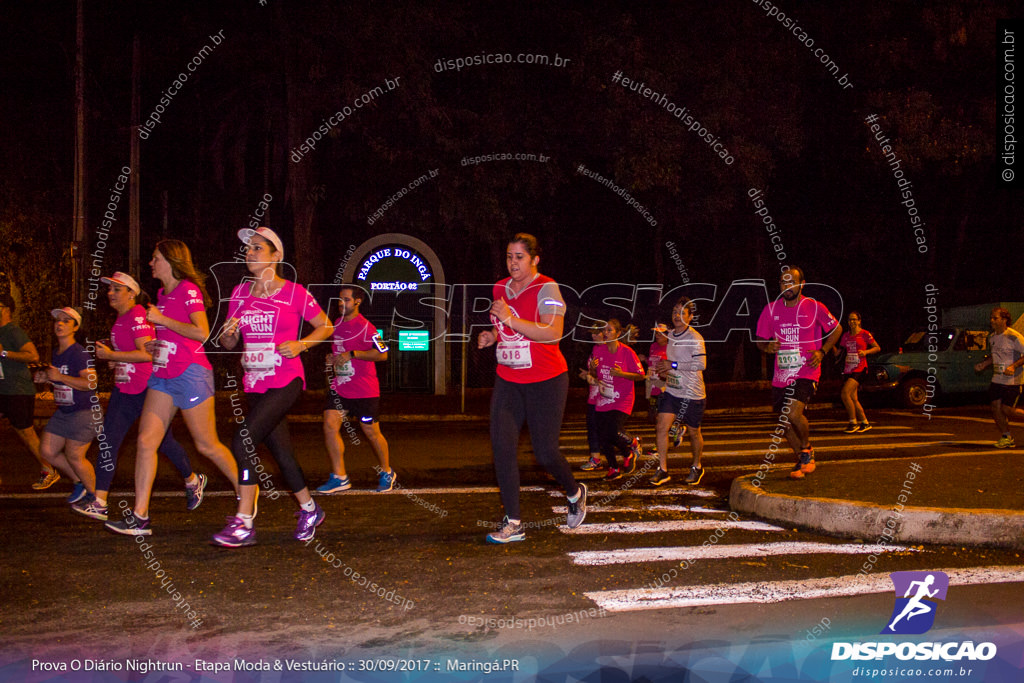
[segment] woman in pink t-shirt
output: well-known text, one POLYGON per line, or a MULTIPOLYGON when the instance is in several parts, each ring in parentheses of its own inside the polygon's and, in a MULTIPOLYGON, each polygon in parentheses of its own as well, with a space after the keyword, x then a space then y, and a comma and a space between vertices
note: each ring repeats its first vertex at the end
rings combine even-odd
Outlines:
POLYGON ((617 319, 611 318, 607 322, 602 335, 603 344, 594 349, 595 362, 591 367, 599 389, 595 409, 595 418, 601 453, 607 458, 609 468, 604 480, 612 481, 634 471, 640 451, 640 440, 623 432, 624 424, 632 412, 635 399, 634 383, 645 379, 644 371, 634 351, 622 341, 628 337, 622 325, 617 319), (625 458, 622 470, 617 467, 616 450, 625 458))
POLYGON ((123 507, 119 520, 106 522, 106 528, 116 533, 128 535, 151 535, 149 504, 157 466, 157 450, 176 412, 180 410, 198 451, 212 461, 237 490, 237 466, 230 452, 218 439, 215 422, 213 371, 201 345, 209 337, 209 325, 206 313, 205 277, 194 267, 188 247, 180 240, 162 240, 156 246, 150 264, 153 276, 163 284, 158 294, 158 306, 148 305, 146 318, 155 326, 156 340, 146 344, 146 351, 152 355, 154 370, 149 382, 139 427, 135 481, 135 505, 131 511, 123 507))
MULTIPOLYGON (((238 426, 232 441, 232 451, 238 464, 240 497, 236 514, 228 519, 228 525, 212 538, 214 544, 226 547, 248 546, 255 543, 254 519, 260 480, 264 480, 256 447, 264 443, 279 466, 285 486, 293 493, 300 507, 295 538, 303 542, 311 539, 324 518, 324 512, 311 497, 301 467, 296 462, 285 417, 305 387, 304 369, 299 356, 309 345, 327 338, 333 329, 326 315, 310 293, 302 286, 281 277, 280 272, 284 253, 281 240, 270 228, 240 230, 238 236, 246 245, 246 266, 250 275, 233 290, 228 310, 228 318, 219 336, 220 342, 229 350, 236 349, 242 340, 243 385, 248 409, 244 415, 236 414, 235 421, 238 426), (306 338, 299 337, 303 321, 309 322, 315 329, 306 338)), ((277 493, 267 478, 263 483, 271 499, 276 499, 277 493)))
POLYGON ((861 328, 861 315, 856 311, 852 311, 847 318, 849 327, 833 350, 837 354, 844 354, 844 384, 841 390, 841 398, 848 414, 849 423, 844 433, 867 432, 871 427, 858 397, 859 385, 867 378, 868 368, 866 357, 881 350, 871 333, 861 328))

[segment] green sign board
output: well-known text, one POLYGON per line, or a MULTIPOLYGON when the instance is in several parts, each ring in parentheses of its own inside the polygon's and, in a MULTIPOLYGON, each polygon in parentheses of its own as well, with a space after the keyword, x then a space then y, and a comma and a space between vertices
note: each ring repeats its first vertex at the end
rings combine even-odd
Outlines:
POLYGON ((398 330, 399 351, 429 351, 430 343, 430 335, 428 330, 398 330))

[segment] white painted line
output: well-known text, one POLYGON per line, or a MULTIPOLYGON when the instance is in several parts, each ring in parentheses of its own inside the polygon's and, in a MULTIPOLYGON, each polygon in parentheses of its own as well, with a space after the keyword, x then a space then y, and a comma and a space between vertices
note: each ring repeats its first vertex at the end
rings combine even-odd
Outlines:
MULTIPOLYGON (((343 497, 368 495, 373 496, 395 494, 401 495, 405 494, 426 495, 494 493, 499 493, 498 487, 462 487, 440 488, 403 488, 394 489, 384 493, 379 493, 374 489, 352 489, 333 494, 315 494, 316 497, 343 497)), ((33 499, 40 498, 47 499, 68 497, 66 493, 20 493, 0 495, 0 499, 33 499)), ((152 494, 154 498, 184 497, 184 491, 159 491, 152 494)), ((235 497, 234 491, 206 491, 203 497, 235 497)), ((520 492, 541 492, 549 489, 538 486, 520 487, 520 492)), ((110 498, 127 497, 133 497, 132 493, 112 493, 110 498)), ((565 497, 565 493, 550 491, 554 496, 565 497)))
POLYGON ((808 554, 879 554, 889 552, 920 552, 916 548, 905 546, 895 546, 871 544, 835 544, 815 542, 774 542, 758 544, 737 544, 679 547, 635 548, 605 551, 585 551, 568 553, 573 559, 574 564, 587 566, 664 561, 694 561, 699 560, 808 554))
MULTIPOLYGON (((748 603, 774 603, 784 601, 839 597, 892 592, 893 584, 887 574, 856 575, 784 581, 720 584, 683 588, 633 589, 584 593, 587 597, 595 601, 600 608, 613 612, 748 603)), ((949 586, 1024 582, 1024 566, 991 566, 965 569, 955 568, 942 569, 949 577, 949 586)))
MULTIPOLYGON (((703 433, 705 441, 705 453, 713 447, 742 444, 749 444, 754 445, 765 444, 764 449, 770 441, 770 435, 761 434, 760 438, 734 439, 718 439, 703 433)), ((826 445, 843 449, 849 441, 863 440, 865 437, 854 434, 829 434, 813 433, 814 446, 826 445)), ((586 437, 568 437, 562 436, 559 443, 566 447, 572 448, 577 441, 582 447, 588 444, 586 437)), ((873 441, 873 446, 880 447, 895 445, 890 443, 876 443, 880 440, 889 440, 906 438, 904 434, 879 435, 873 441)), ((946 437, 957 436, 953 433, 920 432, 915 435, 921 437, 946 437)), ((689 441, 685 437, 680 448, 680 452, 687 452, 689 448, 689 441)), ((649 445, 653 446, 653 441, 642 441, 642 446, 649 445)), ((866 447, 861 444, 860 448, 866 447)), ((738 451, 729 451, 733 453, 738 451)))
POLYGON ((761 522, 706 519, 700 520, 674 520, 650 522, 613 523, 605 524, 585 524, 570 530, 566 525, 559 526, 560 532, 572 534, 602 534, 625 533, 635 534, 648 533, 657 533, 681 531, 697 531, 723 529, 734 529, 750 531, 786 531, 784 528, 761 522))
MULTIPOLYGON (((590 488, 590 484, 586 482, 589 488, 588 499, 592 499, 596 502, 601 499, 613 497, 613 494, 624 495, 654 496, 687 495, 704 498, 716 498, 721 497, 719 493, 710 490, 695 488, 673 488, 651 489, 647 488, 629 489, 619 489, 609 492, 594 488, 590 488)), ((549 495, 553 497, 564 497, 563 493, 556 491, 549 491, 549 495)))
MULTIPOLYGON (((917 417, 938 418, 962 421, 975 422, 994 425, 994 419, 990 417, 988 418, 983 418, 955 415, 951 415, 935 413, 917 413, 901 411, 878 411, 885 414, 903 417, 917 417)), ((1021 420, 1010 420, 1011 424, 1021 425, 1021 420)))
MULTIPOLYGON (((725 510, 701 507, 694 507, 682 505, 655 505, 639 507, 619 506, 601 506, 588 504, 587 509, 588 513, 618 513, 631 512, 633 513, 655 511, 676 512, 682 512, 702 514, 716 514, 727 515, 730 510, 725 510)), ((558 514, 567 514, 567 507, 563 506, 554 506, 551 511, 558 514)))
MULTIPOLYGON (((822 447, 817 446, 821 441, 812 433, 812 440, 817 452, 826 456, 832 450, 845 452, 867 450, 877 450, 897 446, 901 449, 916 448, 939 445, 947 445, 951 442, 931 441, 901 443, 848 445, 844 444, 833 444, 822 447)), ((758 449, 736 450, 719 450, 714 442, 706 442, 702 457, 736 456, 741 455, 764 455, 768 450, 767 445, 758 449)), ((588 458, 580 456, 566 457, 569 463, 585 462, 588 458)), ((688 457, 688 450, 681 447, 676 457, 688 457)), ((778 452, 792 455, 791 449, 787 446, 778 448, 778 452)), ((674 457, 671 452, 668 457, 674 457)))

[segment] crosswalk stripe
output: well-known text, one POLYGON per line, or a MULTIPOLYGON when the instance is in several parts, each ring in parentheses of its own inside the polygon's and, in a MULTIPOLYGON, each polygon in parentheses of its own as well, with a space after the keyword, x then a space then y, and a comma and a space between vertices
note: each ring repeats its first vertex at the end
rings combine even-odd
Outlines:
MULTIPOLYGON (((732 456, 765 454, 768 448, 762 447, 757 449, 735 450, 720 451, 713 442, 707 444, 702 456, 732 456)), ((896 445, 892 444, 883 445, 875 444, 862 444, 858 445, 833 445, 819 449, 823 455, 827 454, 827 448, 841 449, 845 452, 867 450, 877 450, 881 447, 896 445)), ((939 445, 948 445, 953 442, 929 441, 920 442, 898 443, 900 449, 917 448, 939 445)), ((585 462, 588 457, 571 456, 566 458, 569 463, 585 462)), ((791 453, 787 445, 783 444, 778 448, 778 452, 791 453)), ((680 455, 687 455, 683 451, 680 455)), ((819 443, 815 439, 815 444, 819 443)))
MULTIPOLYGON (((758 438, 720 439, 716 439, 706 434, 702 434, 705 440, 706 447, 739 444, 766 444, 770 442, 771 434, 763 434, 758 438)), ((851 441, 864 439, 855 435, 835 434, 837 435, 814 435, 814 445, 819 446, 823 444, 839 447, 843 447, 851 441)), ((560 437, 560 444, 579 442, 582 446, 588 443, 586 436, 574 437, 565 437, 564 435, 560 437)), ((874 444, 862 444, 856 448, 884 447, 892 444, 886 443, 877 443, 877 436, 874 444)), ((926 436, 943 437, 957 436, 953 433, 927 433, 926 436)), ((877 435, 882 439, 899 439, 906 437, 900 434, 891 435, 877 435)), ((965 442, 981 444, 990 443, 992 441, 979 441, 977 442, 965 442)), ((653 437, 648 441, 642 442, 653 446, 653 437)), ((684 444, 688 444, 688 440, 684 439, 684 444)), ((639 436, 636 432, 632 436, 639 436)), ((939 443, 938 440, 931 443, 939 443)))
POLYGON ((567 553, 573 558, 574 564, 586 566, 683 560, 688 561, 750 557, 763 557, 783 555, 816 554, 879 554, 889 552, 920 552, 914 547, 871 544, 837 544, 817 542, 774 542, 758 544, 738 544, 674 547, 634 548, 603 551, 584 551, 567 553))
MULTIPOLYGON (((339 498, 343 497, 369 495, 374 496, 390 494, 412 494, 416 495, 498 493, 499 489, 495 487, 460 487, 438 488, 411 488, 397 487, 389 492, 379 493, 374 489, 352 489, 334 494, 325 494, 330 497, 339 498)), ((0 495, 0 499, 42 499, 67 498, 67 493, 17 493, 0 495)), ((157 498, 184 497, 184 491, 158 491, 152 493, 152 497, 157 498)), ((203 497, 235 497, 234 491, 206 491, 203 497)), ((549 489, 539 486, 525 486, 520 488, 520 492, 541 492, 549 489)), ((130 492, 110 494, 110 498, 134 497, 130 492)), ((565 493, 557 492, 550 492, 557 496, 564 497, 565 493)))
MULTIPOLYGON (((584 593, 587 597, 596 602, 599 607, 611 612, 749 603, 772 603, 786 601, 850 596, 891 592, 894 586, 887 574, 855 575, 782 581, 706 585, 697 587, 617 590, 584 593)), ((991 566, 974 568, 950 568, 938 570, 948 574, 950 586, 963 585, 1024 582, 1024 566, 991 566)))
MULTIPOLYGON (((630 513, 654 511, 675 512, 684 512, 700 514, 719 514, 726 515, 730 511, 718 509, 701 507, 700 506, 694 507, 682 505, 654 505, 642 507, 616 506, 600 506, 587 504, 588 513, 630 513)), ((558 514, 567 514, 567 507, 563 506, 553 506, 552 511, 558 514)))
POLYGON ((656 533, 680 531, 695 531, 725 529, 734 529, 750 531, 785 531, 784 528, 761 522, 751 521, 735 521, 729 520, 703 519, 701 520, 672 520, 649 522, 638 522, 595 524, 587 524, 571 529, 563 525, 558 528, 564 533, 585 535, 602 534, 625 533, 637 534, 644 533, 656 533))

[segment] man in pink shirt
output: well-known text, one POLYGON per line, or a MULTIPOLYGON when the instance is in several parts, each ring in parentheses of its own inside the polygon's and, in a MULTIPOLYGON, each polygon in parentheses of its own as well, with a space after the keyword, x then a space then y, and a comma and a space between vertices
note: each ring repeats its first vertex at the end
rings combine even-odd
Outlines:
POLYGON ((335 323, 332 339, 332 352, 326 359, 333 372, 324 407, 324 426, 325 442, 332 465, 332 473, 328 481, 317 489, 317 493, 335 493, 352 488, 344 464, 344 443, 340 433, 343 416, 349 419, 358 419, 362 430, 379 462, 379 478, 377 493, 392 490, 395 482, 395 474, 389 467, 389 445, 381 433, 378 421, 380 392, 375 363, 387 359, 388 348, 377 333, 376 329, 359 311, 364 292, 352 286, 344 286, 340 289, 339 300, 341 316, 335 323))
POLYGON ((780 281, 781 297, 768 304, 762 312, 757 323, 758 348, 763 352, 776 355, 773 381, 773 409, 780 414, 778 431, 783 430, 798 460, 789 477, 801 479, 815 470, 814 451, 810 444, 808 422, 804 414, 805 407, 814 396, 821 373, 821 361, 838 342, 842 334, 841 326, 824 305, 801 294, 805 279, 801 268, 784 266, 780 281))

